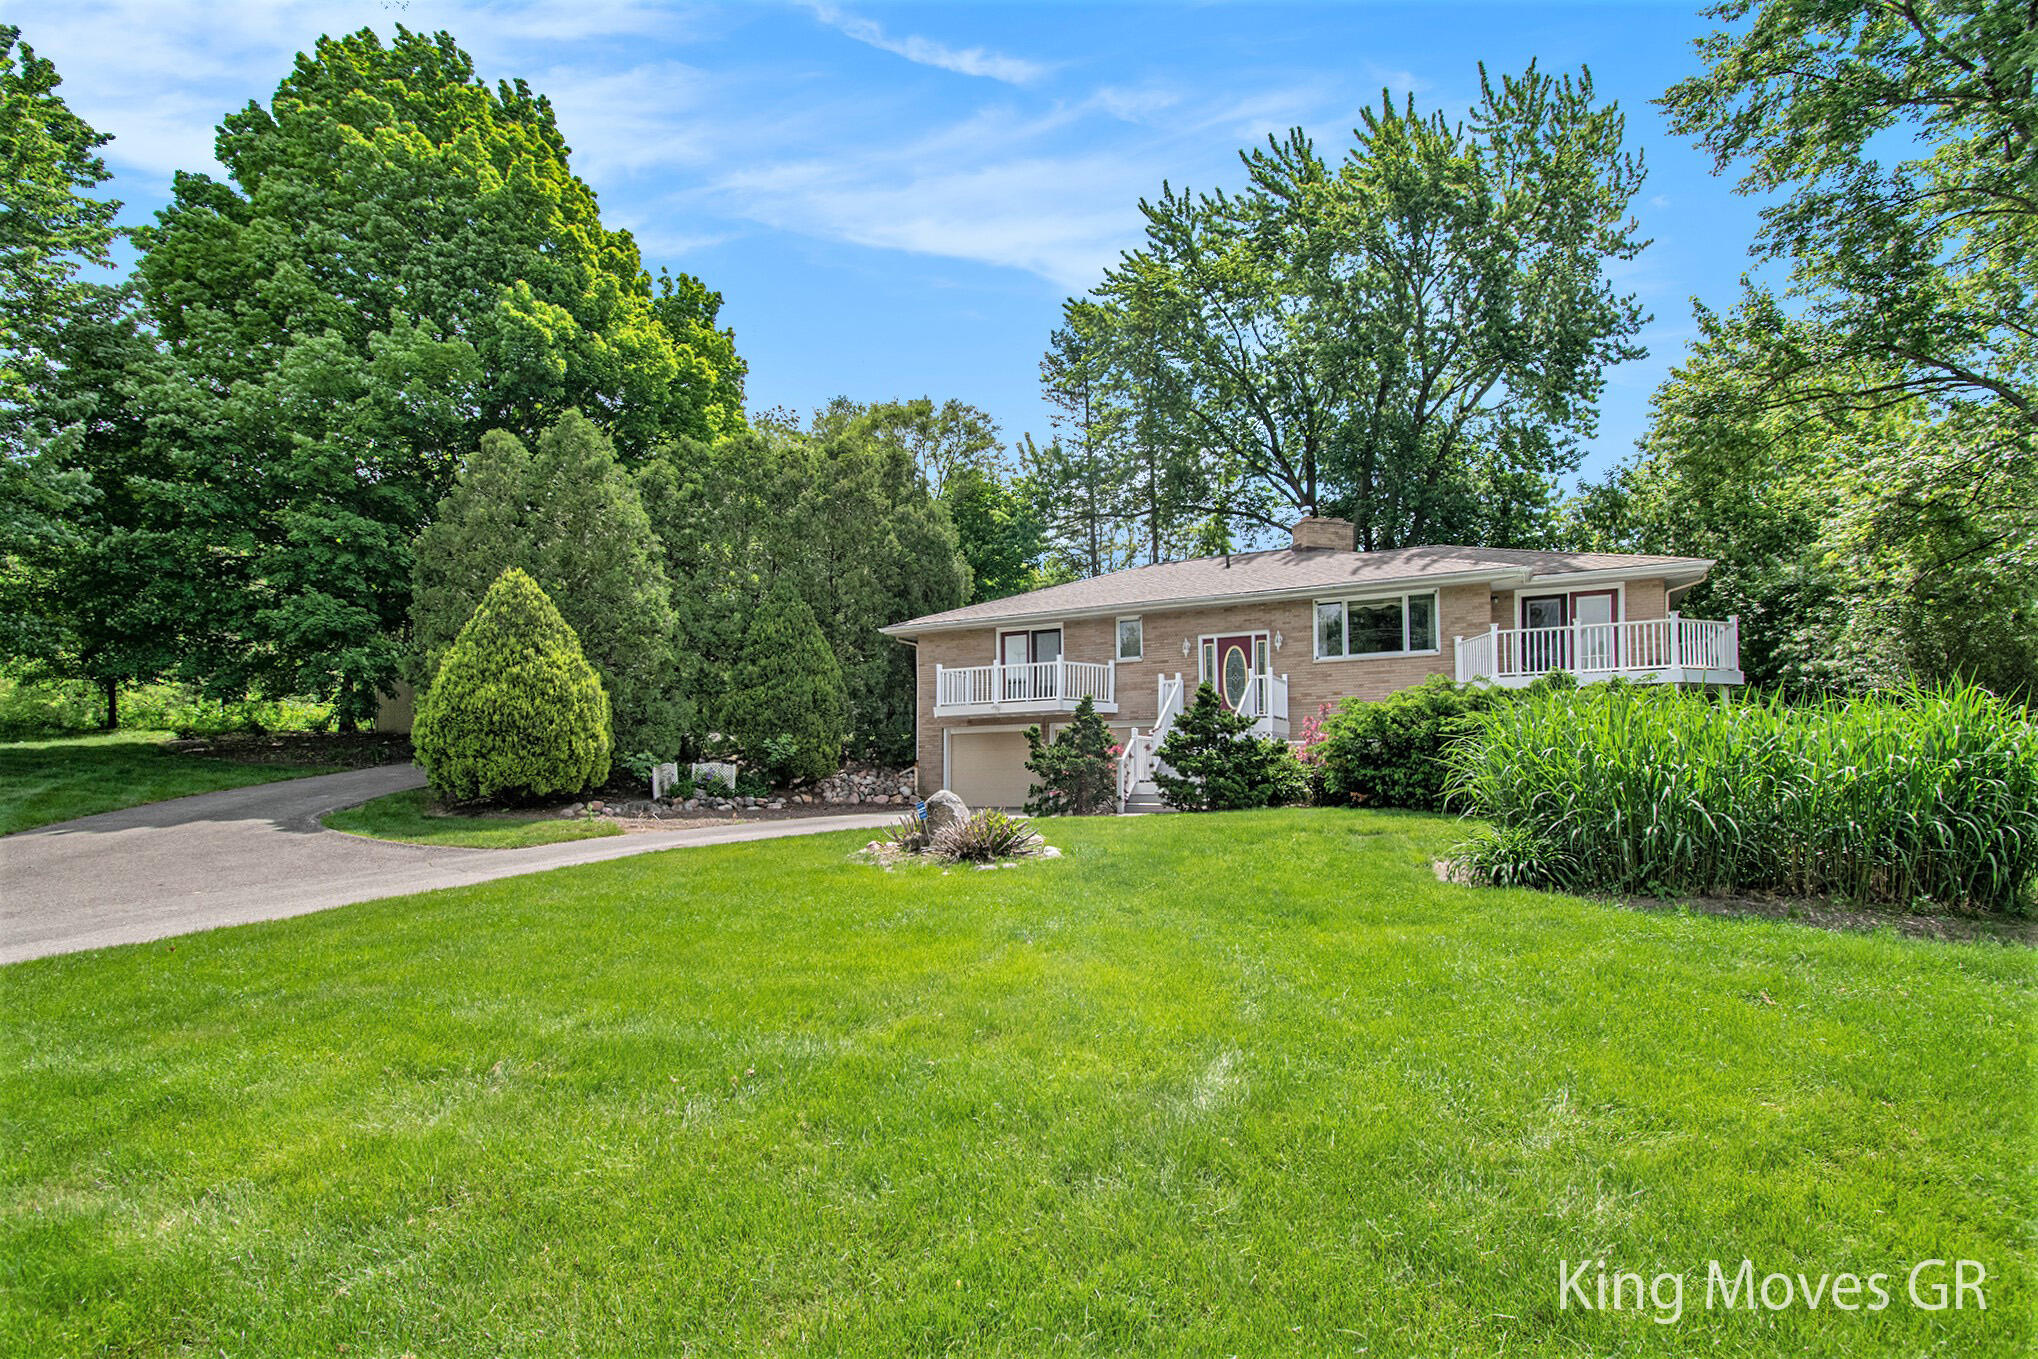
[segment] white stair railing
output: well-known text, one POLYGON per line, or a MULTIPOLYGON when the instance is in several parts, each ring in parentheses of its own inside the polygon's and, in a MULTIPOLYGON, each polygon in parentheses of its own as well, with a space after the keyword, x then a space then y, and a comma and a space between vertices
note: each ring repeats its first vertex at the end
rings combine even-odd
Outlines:
POLYGON ((1172 677, 1160 676, 1157 683, 1156 723, 1144 737, 1134 728, 1121 754, 1119 768, 1120 807, 1121 813, 1140 784, 1151 781, 1154 772, 1160 765, 1158 752, 1183 708, 1183 679, 1179 673, 1172 677))

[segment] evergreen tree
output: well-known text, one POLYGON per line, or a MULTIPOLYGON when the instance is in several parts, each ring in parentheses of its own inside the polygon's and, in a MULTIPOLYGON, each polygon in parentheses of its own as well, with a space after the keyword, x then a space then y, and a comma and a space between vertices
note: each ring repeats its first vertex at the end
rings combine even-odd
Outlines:
POLYGON ((1208 811, 1257 808, 1301 801, 1307 796, 1307 777, 1286 742, 1252 737, 1253 720, 1235 713, 1222 702, 1212 684, 1201 684, 1193 701, 1180 715, 1157 753, 1160 764, 1153 778, 1165 802, 1181 810, 1208 811))
POLYGON ((1069 723, 1049 741, 1037 725, 1025 731, 1030 753, 1025 767, 1039 780, 1031 785, 1024 810, 1030 815, 1088 815, 1117 809, 1118 748, 1089 696, 1084 695, 1069 723))
POLYGON ((670 758, 679 754, 691 716, 689 701, 672 670, 675 622, 659 543, 632 480, 603 432, 576 411, 568 411, 539 438, 534 454, 512 433, 488 433, 417 542, 412 620, 418 650, 416 676, 421 691, 431 685, 442 656, 489 585, 507 568, 518 567, 534 578, 575 632, 611 697, 616 749, 670 758))
POLYGON ((812 611, 791 581, 783 578, 773 584, 750 620, 721 723, 724 733, 735 741, 746 763, 765 772, 774 783, 817 780, 837 771, 841 765, 846 707, 841 672, 812 611))
POLYGON ((682 635, 678 661, 687 691, 700 693, 703 717, 719 710, 710 697, 724 688, 742 649, 747 617, 769 582, 790 582, 808 603, 837 659, 847 700, 847 750, 857 757, 901 764, 912 760, 915 687, 912 650, 879 634, 879 627, 966 603, 969 576, 950 517, 928 493, 910 452, 853 428, 818 437, 777 422, 711 445, 686 439, 665 450, 639 473, 640 490, 664 548, 682 635))
POLYGON ((446 801, 517 800, 581 791, 607 780, 611 758, 608 703, 598 675, 582 653, 576 636, 534 580, 517 568, 503 570, 447 651, 436 682, 419 706, 413 744, 435 791, 446 801))

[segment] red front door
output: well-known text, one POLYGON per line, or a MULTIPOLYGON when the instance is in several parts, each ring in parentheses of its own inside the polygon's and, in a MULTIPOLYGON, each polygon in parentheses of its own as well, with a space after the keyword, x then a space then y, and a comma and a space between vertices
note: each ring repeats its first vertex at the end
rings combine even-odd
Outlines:
POLYGON ((1226 705, 1234 711, 1239 711, 1251 695, 1254 670, 1255 639, 1252 634, 1216 638, 1215 644, 1215 672, 1210 678, 1226 705))

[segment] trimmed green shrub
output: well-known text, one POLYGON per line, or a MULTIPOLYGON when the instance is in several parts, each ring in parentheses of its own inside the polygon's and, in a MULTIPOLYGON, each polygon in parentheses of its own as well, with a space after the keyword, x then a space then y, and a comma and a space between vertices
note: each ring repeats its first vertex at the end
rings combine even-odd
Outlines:
POLYGON ((1208 682, 1201 684, 1192 703, 1181 713, 1157 754, 1161 766, 1155 770, 1154 781, 1164 801, 1179 810, 1212 811, 1275 806, 1304 801, 1308 795, 1307 774, 1285 741, 1250 736, 1252 720, 1231 712, 1208 682))
POLYGON ((736 743, 748 770, 755 770, 774 784, 819 780, 841 768, 846 706, 840 668, 811 610, 791 581, 781 576, 753 613, 731 682, 722 722, 723 732, 736 743))
POLYGON ((1308 760, 1316 776, 1318 795, 1325 804, 1438 810, 1444 806, 1449 770, 1444 757, 1448 743, 1465 735, 1472 715, 1507 701, 1503 692, 1490 687, 1458 684, 1437 674, 1421 684, 1378 701, 1347 699, 1324 719, 1317 734, 1307 744, 1308 760))
POLYGON ((1024 810, 1030 815, 1085 815, 1117 810, 1118 748, 1088 694, 1082 697, 1071 721, 1050 742, 1037 724, 1025 732, 1030 754, 1025 767, 1039 779, 1031 785, 1024 810))
POLYGON ((1921 899, 2006 912, 2029 907, 2038 876, 2038 728, 2024 710, 1972 686, 1886 694, 1793 707, 1779 699, 1717 699, 1653 686, 1600 686, 1529 694, 1476 715, 1477 736, 1450 747, 1453 798, 1493 827, 1459 854, 1468 867, 1533 885, 1597 891, 1682 894, 1763 891, 1909 904, 1921 899))
POLYGON ((509 568, 494 582, 443 658, 436 681, 417 710, 412 743, 434 789, 444 801, 521 800, 580 791, 607 780, 611 759, 609 703, 599 677, 582 652, 577 637, 533 579, 519 569, 509 568))

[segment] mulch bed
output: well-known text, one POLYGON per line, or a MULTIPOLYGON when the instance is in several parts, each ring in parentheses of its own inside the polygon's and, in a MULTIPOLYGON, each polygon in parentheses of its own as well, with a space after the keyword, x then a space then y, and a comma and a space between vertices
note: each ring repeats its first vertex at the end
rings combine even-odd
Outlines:
POLYGON ((407 733, 280 732, 276 733, 231 732, 170 742, 172 750, 205 758, 257 764, 291 764, 337 766, 350 769, 411 762, 413 750, 407 733))
POLYGON ((765 822, 792 821, 814 818, 862 814, 869 815, 890 813, 903 814, 899 808, 858 804, 799 804, 774 810, 763 808, 748 808, 725 812, 681 812, 669 818, 641 818, 619 817, 602 819, 612 820, 627 833, 656 832, 712 826, 765 822))

